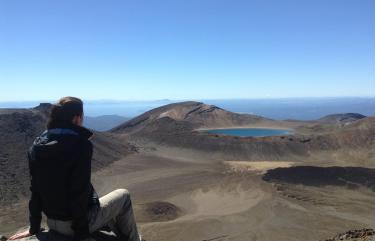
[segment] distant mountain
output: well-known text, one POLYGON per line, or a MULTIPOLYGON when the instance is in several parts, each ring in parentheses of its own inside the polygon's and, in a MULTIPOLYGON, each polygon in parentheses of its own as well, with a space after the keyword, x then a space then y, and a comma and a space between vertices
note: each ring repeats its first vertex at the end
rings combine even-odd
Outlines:
POLYGON ((150 143, 165 146, 196 150, 228 160, 273 160, 298 161, 311 155, 311 153, 345 151, 358 148, 363 148, 363 155, 372 155, 372 148, 375 143, 375 118, 369 117, 362 118, 360 114, 346 114, 329 116, 322 120, 316 121, 276 121, 253 115, 233 113, 212 105, 208 105, 200 102, 181 102, 160 107, 147 112, 109 131, 128 134, 131 138, 145 144, 150 143), (289 135, 254 138, 250 137, 242 138, 235 136, 228 136, 213 134, 198 130, 199 128, 242 127, 250 127, 293 128, 293 133, 289 135), (335 121, 341 121, 339 127, 335 121))
POLYGON ((129 120, 129 118, 117 115, 103 115, 101 116, 94 117, 86 116, 84 118, 84 125, 88 128, 93 129, 97 131, 106 131, 111 129, 129 120))
MULTIPOLYGON (((0 204, 6 202, 10 202, 24 195, 28 192, 29 178, 28 171, 27 150, 30 146, 37 135, 44 131, 51 106, 51 104, 44 103, 34 108, 12 109, 8 109, 0 108, 0 175, 0 204)), ((92 139, 94 145, 93 170, 98 170, 125 155, 134 151, 133 147, 110 133, 103 133, 94 131, 94 135, 92 139)))
POLYGON ((159 119, 168 118, 178 122, 187 123, 197 128, 203 128, 207 127, 212 128, 220 127, 239 126, 250 125, 262 121, 267 121, 268 119, 259 116, 247 114, 241 114, 230 112, 213 105, 209 105, 199 102, 189 101, 187 102, 183 102, 170 104, 151 110, 112 129, 111 132, 120 133, 133 133, 138 131, 159 120, 159 119))
POLYGON ((355 113, 346 113, 342 114, 338 114, 328 115, 324 117, 317 120, 319 123, 328 124, 345 125, 356 121, 361 119, 366 118, 366 116, 361 114, 355 113))

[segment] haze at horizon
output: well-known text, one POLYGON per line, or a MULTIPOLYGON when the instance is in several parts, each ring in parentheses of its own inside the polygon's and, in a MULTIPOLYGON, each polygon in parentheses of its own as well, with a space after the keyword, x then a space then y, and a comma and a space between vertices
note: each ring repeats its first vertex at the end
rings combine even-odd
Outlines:
MULTIPOLYGON (((272 99, 234 99, 220 100, 216 99, 195 100, 206 104, 215 105, 226 110, 238 113, 254 114, 273 119, 282 120, 286 119, 309 120, 317 119, 327 115, 347 113, 357 113, 369 116, 375 116, 375 97, 371 98, 294 98, 272 99)), ((145 101, 121 101, 101 100, 89 101, 84 100, 85 116, 119 115, 128 118, 132 118, 142 114, 147 111, 164 105, 184 101, 182 100, 167 100, 145 101)), ((32 108, 38 106, 42 101, 28 101, 0 102, 0 108, 32 108)), ((51 103, 54 101, 47 101, 51 103)))

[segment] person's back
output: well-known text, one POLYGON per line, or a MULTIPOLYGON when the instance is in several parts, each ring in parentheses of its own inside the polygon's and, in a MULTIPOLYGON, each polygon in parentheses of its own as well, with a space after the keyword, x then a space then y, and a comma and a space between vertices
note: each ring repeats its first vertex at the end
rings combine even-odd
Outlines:
MULTIPOLYGON (((98 205, 98 200, 90 182, 92 145, 88 139, 92 134, 88 129, 75 125, 72 124, 68 125, 59 125, 54 128, 46 130, 42 135, 36 138, 28 153, 29 165, 32 183, 31 187, 33 196, 30 202, 30 212, 38 213, 41 209, 48 218, 63 220, 76 220, 72 228, 78 233, 85 232, 85 220, 81 220, 88 214, 88 209, 94 205, 98 205)), ((39 223, 38 216, 33 220, 36 215, 31 215, 32 218, 31 223, 39 223)))
POLYGON ((80 99, 73 97, 63 97, 58 103, 53 105, 47 126, 47 130, 37 137, 28 151, 29 166, 31 181, 30 185, 31 197, 29 202, 30 226, 29 230, 16 234, 8 239, 13 240, 29 236, 39 232, 42 218, 42 211, 47 217, 47 224, 49 228, 59 233, 73 237, 77 240, 82 240, 90 237, 90 234, 104 227, 110 227, 122 241, 137 241, 141 240, 135 221, 129 192, 125 189, 117 189, 99 199, 90 181, 91 175, 91 163, 93 152, 93 146, 89 138, 94 134, 83 126, 83 103, 80 99))

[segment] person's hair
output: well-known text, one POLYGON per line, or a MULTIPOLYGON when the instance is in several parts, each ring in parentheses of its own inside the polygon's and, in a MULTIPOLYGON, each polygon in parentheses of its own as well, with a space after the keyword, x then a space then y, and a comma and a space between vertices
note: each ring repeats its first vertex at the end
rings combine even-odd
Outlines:
POLYGON ((51 110, 47 124, 47 129, 49 129, 64 126, 69 124, 72 123, 74 116, 83 116, 83 102, 80 98, 73 97, 67 96, 69 97, 64 97, 60 99, 57 103, 53 104, 51 110))

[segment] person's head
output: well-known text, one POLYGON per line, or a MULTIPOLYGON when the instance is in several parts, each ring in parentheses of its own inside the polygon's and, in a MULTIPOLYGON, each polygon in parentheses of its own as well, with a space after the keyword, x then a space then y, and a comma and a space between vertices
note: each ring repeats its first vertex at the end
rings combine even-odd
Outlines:
POLYGON ((73 97, 67 96, 69 97, 64 97, 60 99, 57 103, 53 104, 49 117, 47 125, 47 129, 59 127, 72 123, 78 125, 83 125, 83 102, 80 98, 73 97))

